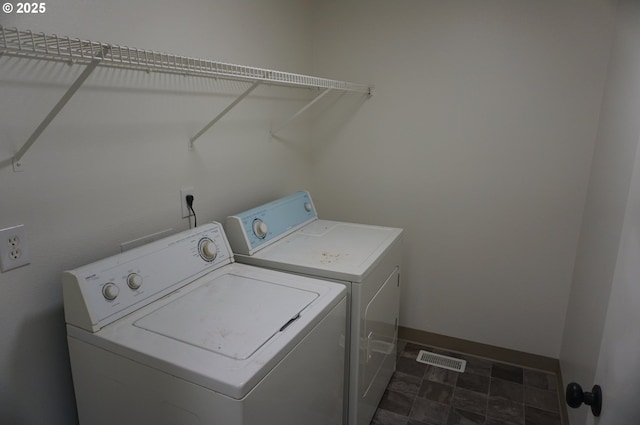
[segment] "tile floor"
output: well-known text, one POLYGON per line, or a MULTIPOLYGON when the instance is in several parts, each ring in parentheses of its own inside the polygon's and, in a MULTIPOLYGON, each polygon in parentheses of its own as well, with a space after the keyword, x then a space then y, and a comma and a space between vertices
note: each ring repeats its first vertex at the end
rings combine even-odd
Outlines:
POLYGON ((561 425, 560 407, 555 374, 511 365, 463 354, 452 353, 404 341, 400 341, 397 367, 370 425, 561 425), (465 373, 460 373, 416 362, 416 358, 421 349, 467 360, 465 373))

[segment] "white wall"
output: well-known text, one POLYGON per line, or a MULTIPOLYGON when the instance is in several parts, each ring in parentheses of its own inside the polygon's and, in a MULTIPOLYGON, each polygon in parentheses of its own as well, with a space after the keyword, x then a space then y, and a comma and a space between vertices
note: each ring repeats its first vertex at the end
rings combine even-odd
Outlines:
MULTIPOLYGON (((614 277, 611 289, 594 382, 585 381, 584 385, 589 389, 596 383, 603 388, 603 410, 600 418, 595 418, 587 412, 587 424, 617 425, 624 424, 632 425, 637 423, 640 416, 640 405, 636 402, 640 396, 640 384, 637 379, 640 374, 640 333, 636 325, 640 320, 640 287, 637 283, 640 279, 640 216, 640 150, 636 150, 636 155, 629 199, 627 205, 614 277)), ((640 17, 636 11, 635 25, 640 24, 640 17)), ((575 424, 583 423, 576 420, 575 424)))
MULTIPOLYGON (((295 125, 284 132, 285 141, 269 140, 269 125, 285 119, 302 105, 299 93, 284 89, 260 88, 200 139, 194 152, 187 151, 187 140, 235 98, 230 93, 240 93, 246 85, 171 76, 98 69, 23 158, 24 172, 14 173, 8 159, 20 147, 82 69, 78 67, 0 57, 0 228, 25 223, 32 258, 30 266, 0 274, 0 422, 4 424, 74 424, 76 417, 66 345, 60 283, 61 271, 119 252, 119 243, 168 228, 186 230, 188 221, 180 219, 179 189, 190 185, 196 189, 195 207, 200 222, 225 219, 226 215, 309 186, 308 127, 295 125)), ((185 1, 84 1, 61 0, 47 3, 47 14, 35 17, 0 14, 0 24, 191 56, 302 73, 310 73, 310 9, 307 1, 291 0, 252 1, 248 0, 185 1)))
MULTIPOLYGON (((632 0, 620 1, 616 31, 609 67, 598 135, 574 274, 560 359, 565 383, 576 381, 589 391, 594 384, 604 385, 603 424, 627 424, 636 423, 628 413, 637 414, 636 404, 629 397, 638 397, 640 391, 635 382, 625 382, 626 376, 637 377, 637 314, 638 292, 632 287, 637 286, 638 274, 636 269, 637 255, 637 199, 638 161, 636 155, 640 131, 640 13, 640 5, 632 0), (618 393, 612 387, 621 382, 631 386, 618 393), (604 369, 613 386, 604 384, 604 369), (610 332, 604 336, 605 319, 610 332), (599 366, 602 373, 596 379, 595 374, 599 366), (631 366, 625 371, 621 370, 621 366, 631 366), (636 334, 628 338, 629 332, 636 334)), ((571 424, 582 424, 591 416, 587 408, 570 411, 571 424)))
POLYGON ((314 129, 314 199, 323 217, 404 227, 406 236, 401 325, 537 354, 558 357, 603 88, 614 9, 607 1, 521 1, 327 0, 316 3, 313 59, 315 73, 376 84, 375 95, 358 109, 356 102, 341 104, 351 119, 342 121, 336 113, 321 111, 314 129))

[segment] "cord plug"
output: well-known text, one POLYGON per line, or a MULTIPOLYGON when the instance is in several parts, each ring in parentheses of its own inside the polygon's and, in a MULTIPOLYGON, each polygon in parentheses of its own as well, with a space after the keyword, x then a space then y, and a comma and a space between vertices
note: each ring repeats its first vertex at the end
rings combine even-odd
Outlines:
POLYGON ((197 227, 197 219, 196 214, 193 208, 193 205, 194 197, 192 194, 188 194, 185 198, 188 207, 191 212, 191 214, 194 218, 194 227, 197 227))

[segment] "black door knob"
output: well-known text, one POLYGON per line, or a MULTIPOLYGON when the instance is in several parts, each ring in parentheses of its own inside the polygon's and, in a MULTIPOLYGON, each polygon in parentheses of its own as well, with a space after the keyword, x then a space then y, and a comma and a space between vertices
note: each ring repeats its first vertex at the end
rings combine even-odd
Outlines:
POLYGON ((569 406, 573 408, 578 408, 582 403, 591 406, 591 410, 594 416, 600 416, 602 405, 602 394, 600 386, 596 385, 592 388, 592 392, 583 392, 582 387, 576 383, 571 383, 567 385, 566 392, 566 401, 569 406))

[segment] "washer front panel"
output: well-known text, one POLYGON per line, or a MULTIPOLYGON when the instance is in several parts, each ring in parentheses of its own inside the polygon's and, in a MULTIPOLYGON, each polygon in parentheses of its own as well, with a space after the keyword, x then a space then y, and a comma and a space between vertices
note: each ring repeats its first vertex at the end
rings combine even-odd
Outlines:
MULTIPOLYGON (((336 311, 341 317, 340 330, 344 330, 346 291, 343 285, 296 275, 239 264, 230 264, 211 272, 189 284, 95 332, 90 332, 67 324, 67 332, 69 336, 145 365, 239 400, 244 397, 328 314, 336 311), (287 324, 287 318, 276 332, 246 359, 234 358, 209 349, 203 339, 210 336, 207 328, 218 311, 225 310, 223 320, 254 315, 248 308, 288 310, 282 317, 287 317, 298 308, 302 308, 297 319, 287 324), (245 295, 260 305, 251 307, 245 302, 235 313, 228 297, 213 294, 222 288, 210 284, 217 281, 224 282, 223 287, 237 282, 244 288, 237 291, 230 290, 236 299, 245 295), (271 299, 253 297, 246 291, 257 289, 257 285, 265 285, 271 299), (177 306, 175 313, 187 316, 170 318, 171 305, 177 306), (143 320, 152 316, 163 322, 158 324, 143 320), (204 309, 199 311, 189 311, 190 307, 204 309), (201 302, 198 298, 203 295, 207 298, 201 302), (181 327, 185 334, 177 334, 181 327), (274 295, 281 297, 275 301, 274 295), (189 296, 192 292, 199 295, 189 296)), ((215 336, 216 328, 211 329, 218 342, 230 337, 235 340, 226 345, 227 353, 248 341, 259 341, 263 337, 249 338, 239 335, 252 325, 245 323, 238 327, 226 328, 215 336)), ((336 333, 327 344, 341 344, 344 351, 344 336, 336 333)), ((278 312, 268 312, 258 315, 275 323, 270 315, 278 312)), ((257 328, 263 325, 253 322, 257 328)))

